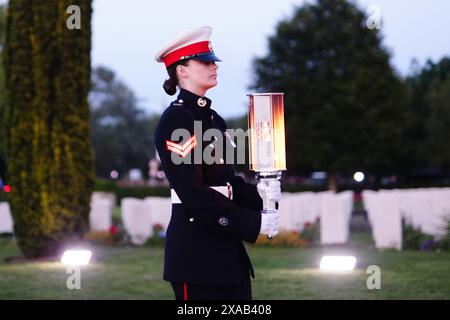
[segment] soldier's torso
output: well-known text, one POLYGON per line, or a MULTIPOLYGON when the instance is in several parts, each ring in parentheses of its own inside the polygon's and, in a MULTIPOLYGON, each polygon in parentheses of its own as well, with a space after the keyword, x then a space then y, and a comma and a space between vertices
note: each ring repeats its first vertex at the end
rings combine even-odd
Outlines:
MULTIPOLYGON (((198 106, 195 100, 191 100, 187 97, 180 95, 178 99, 171 103, 168 109, 173 108, 182 108, 186 113, 186 117, 192 116, 193 121, 197 122, 195 126, 201 125, 201 134, 197 138, 197 147, 192 150, 192 154, 191 161, 201 161, 204 182, 210 186, 221 186, 226 185, 233 173, 233 164, 229 161, 233 161, 235 149, 228 138, 225 134, 227 128, 224 120, 219 116, 215 110, 207 106, 203 107, 198 106)), ((170 112, 170 110, 165 111, 170 112)))
MULTIPOLYGON (((191 211, 196 209, 188 208, 181 204, 173 204, 170 223, 166 234, 165 251, 164 279, 177 282, 184 281, 195 283, 220 284, 236 284, 240 282, 244 273, 248 272, 249 268, 253 272, 250 261, 242 242, 211 230, 191 217, 196 216, 191 211)), ((201 152, 200 163, 194 162, 203 169, 199 171, 202 176, 193 178, 209 186, 226 186, 234 174, 233 165, 226 162, 228 152, 234 154, 234 149, 229 140, 224 134, 227 128, 224 120, 210 107, 211 101, 207 101, 208 105, 201 107, 197 102, 198 98, 188 92, 182 91, 175 101, 165 110, 156 131, 164 130, 170 119, 169 113, 178 113, 176 119, 182 118, 187 121, 179 121, 189 128, 194 121, 201 121, 201 134, 197 137, 197 146, 190 151, 191 161, 195 161, 193 152, 201 152), (209 129, 214 129, 218 140, 213 139, 203 139, 209 129), (206 161, 202 158, 205 153, 211 154, 215 161, 206 161), (222 149, 217 157, 215 153, 218 148, 222 149), (221 135, 221 139, 217 136, 221 135)), ((172 189, 178 183, 183 183, 184 177, 167 176, 172 189)), ((174 165, 166 159, 166 163, 163 162, 163 168, 174 165)), ((184 141, 175 141, 182 145, 184 141)))

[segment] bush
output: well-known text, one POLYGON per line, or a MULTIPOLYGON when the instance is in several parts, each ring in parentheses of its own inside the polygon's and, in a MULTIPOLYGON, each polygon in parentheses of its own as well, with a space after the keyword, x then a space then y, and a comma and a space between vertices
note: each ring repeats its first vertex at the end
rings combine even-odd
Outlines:
POLYGON ((95 189, 94 191, 108 192, 112 192, 116 193, 117 191, 117 187, 116 182, 112 180, 106 179, 97 178, 95 182, 95 189))
POLYGON ((419 250, 426 251, 431 249, 435 249, 437 247, 437 243, 434 241, 434 237, 431 235, 423 233, 419 228, 414 228, 413 226, 406 224, 404 220, 402 222, 403 229, 402 240, 403 244, 402 246, 404 250, 419 250))
POLYGON ((300 185, 284 184, 286 185, 282 185, 282 191, 285 192, 293 193, 300 192, 305 192, 309 191, 316 192, 326 191, 327 190, 326 186, 316 185, 300 185))
POLYGON ((314 245, 320 242, 320 218, 317 218, 315 222, 313 223, 306 222, 304 225, 304 228, 300 235, 309 245, 309 246, 314 245))
POLYGON ((450 251, 450 220, 448 220, 446 226, 446 231, 445 235, 439 242, 439 249, 443 250, 444 251, 450 251))
POLYGON ((167 186, 118 186, 115 181, 108 179, 97 178, 95 185, 95 191, 104 192, 112 192, 116 194, 117 203, 120 203, 123 198, 129 197, 141 199, 151 196, 158 197, 170 197, 170 188, 167 186))
POLYGON ((280 247, 307 247, 308 244, 306 240, 302 238, 298 232, 292 231, 281 231, 276 237, 272 239, 268 239, 267 235, 260 234, 256 240, 255 245, 273 246, 280 247))
POLYGON ((123 198, 130 197, 142 199, 146 197, 152 196, 157 197, 170 197, 170 189, 167 187, 161 187, 139 186, 131 186, 127 187, 118 187, 116 192, 117 198, 119 204, 123 198))
POLYGON ((90 242, 95 244, 112 246, 123 245, 127 244, 129 241, 128 236, 123 228, 122 224, 116 224, 118 225, 113 224, 108 231, 89 231, 85 236, 86 240, 90 241, 90 242))
POLYGON ((145 244, 147 246, 164 246, 165 236, 166 235, 164 230, 163 226, 159 224, 155 224, 153 227, 153 236, 148 239, 145 244))

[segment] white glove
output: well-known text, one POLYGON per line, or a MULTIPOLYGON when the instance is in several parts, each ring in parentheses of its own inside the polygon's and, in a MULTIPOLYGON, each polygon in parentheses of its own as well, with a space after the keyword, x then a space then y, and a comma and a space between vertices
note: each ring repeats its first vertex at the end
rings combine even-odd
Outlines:
POLYGON ((260 196, 265 203, 268 200, 275 202, 279 202, 281 198, 281 185, 279 181, 277 180, 272 180, 267 183, 263 180, 257 184, 257 189, 260 196))
POLYGON ((261 225, 260 234, 265 234, 269 236, 270 237, 275 237, 278 233, 278 226, 279 216, 278 211, 275 213, 262 213, 261 216, 261 225))

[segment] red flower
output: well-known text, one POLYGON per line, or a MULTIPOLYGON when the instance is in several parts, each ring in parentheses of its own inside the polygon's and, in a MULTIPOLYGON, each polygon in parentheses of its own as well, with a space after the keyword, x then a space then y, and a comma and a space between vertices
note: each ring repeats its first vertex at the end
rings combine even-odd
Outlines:
POLYGON ((109 230, 109 232, 111 235, 115 235, 116 234, 118 230, 116 226, 114 225, 112 225, 109 230))
POLYGON ((311 223, 309 222, 305 222, 304 225, 304 229, 306 229, 310 227, 311 225, 311 223))

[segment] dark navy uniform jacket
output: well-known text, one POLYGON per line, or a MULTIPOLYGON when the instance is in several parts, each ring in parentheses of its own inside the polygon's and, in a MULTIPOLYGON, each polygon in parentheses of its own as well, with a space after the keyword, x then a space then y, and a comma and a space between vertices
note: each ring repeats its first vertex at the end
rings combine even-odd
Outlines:
MULTIPOLYGON (((225 121, 211 108, 211 100, 196 95, 182 88, 177 98, 163 113, 155 132, 155 141, 162 165, 171 187, 176 191, 181 203, 172 204, 172 216, 166 233, 164 267, 164 279, 170 281, 217 285, 226 285, 239 284, 244 276, 255 275, 243 241, 254 243, 258 236, 261 225, 262 200, 258 193, 255 185, 247 183, 240 177, 236 176, 232 164, 222 163, 206 164, 203 160, 198 164, 194 164, 194 149, 185 156, 191 158, 191 163, 173 164, 171 152, 168 148, 166 141, 182 144, 186 141, 175 141, 171 139, 173 130, 180 128, 187 129, 194 137, 194 121, 202 121, 202 132, 210 128, 217 128, 223 133, 227 129, 225 121), (233 193, 232 200, 209 186, 224 186, 228 183, 232 185, 233 193), (200 97, 207 104, 201 108, 198 103, 200 97)), ((212 141, 202 141, 202 137, 197 137, 197 148, 209 148, 212 141)), ((226 145, 231 143, 223 136, 224 150, 222 159, 226 159, 226 145)))

